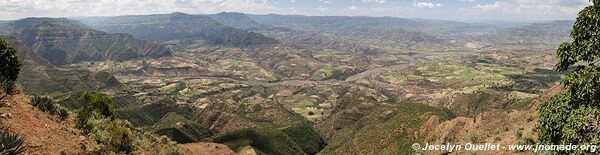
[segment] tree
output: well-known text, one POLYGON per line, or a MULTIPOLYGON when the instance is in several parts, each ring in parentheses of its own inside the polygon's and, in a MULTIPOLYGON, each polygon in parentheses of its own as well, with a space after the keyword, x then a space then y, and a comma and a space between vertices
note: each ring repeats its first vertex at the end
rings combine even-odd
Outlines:
MULTIPOLYGON (((600 144, 600 66, 597 66, 600 56, 600 0, 590 0, 594 3, 580 12, 571 32, 572 42, 563 43, 556 52, 560 62, 556 65, 557 71, 572 71, 565 76, 561 83, 566 90, 564 94, 556 96, 547 102, 542 103, 539 109, 540 120, 538 124, 539 138, 540 142, 546 144, 565 144, 584 145, 582 144, 596 145, 600 144)), ((576 151, 555 151, 549 153, 556 154, 590 154, 591 152, 584 150, 576 151)))
POLYGON ((10 94, 14 92, 15 88, 15 84, 20 70, 21 64, 17 56, 17 51, 9 44, 4 40, 0 38, 0 83, 5 94, 5 95, 0 98, 1 99, 10 94))
POLYGON ((106 95, 100 93, 88 92, 86 91, 81 95, 79 100, 85 104, 84 108, 80 111, 80 115, 84 116, 84 117, 89 115, 93 112, 97 112, 98 113, 104 117, 112 119, 116 118, 115 106, 112 100, 112 98, 106 95))
POLYGON ((94 121, 101 119, 107 118, 112 121, 116 118, 116 114, 113 101, 110 97, 104 94, 93 92, 89 92, 85 91, 80 97, 79 99, 82 104, 84 104, 83 108, 77 111, 78 116, 77 117, 77 127, 81 128, 86 134, 90 132, 93 128, 94 121))

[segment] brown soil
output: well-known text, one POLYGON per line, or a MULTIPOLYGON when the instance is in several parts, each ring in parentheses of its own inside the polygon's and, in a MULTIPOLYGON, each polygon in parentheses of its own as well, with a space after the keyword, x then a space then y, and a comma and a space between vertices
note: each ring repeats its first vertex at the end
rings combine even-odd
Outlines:
MULTIPOLYGON (((534 127, 538 121, 537 109, 541 102, 545 101, 556 95, 562 93, 563 89, 559 86, 555 86, 532 102, 529 106, 519 110, 509 111, 496 110, 489 112, 484 112, 479 114, 474 118, 462 117, 458 117, 451 120, 442 122, 435 116, 431 117, 420 129, 421 136, 425 138, 426 142, 433 144, 442 144, 451 143, 456 144, 475 143, 479 144, 488 143, 506 145, 516 144, 525 137, 531 138, 537 141, 537 133, 534 127), (520 135, 516 133, 521 133, 520 135)), ((530 152, 492 151, 481 151, 476 154, 530 154, 530 152)), ((459 154, 467 154, 473 152, 452 152, 459 154)), ((441 152, 428 152, 438 154, 441 152)))
MULTIPOLYGON (((8 103, 8 106, 0 107, 0 129, 3 130, 7 128, 13 133, 17 133, 25 139, 26 146, 24 154, 44 155, 67 154, 88 154, 89 151, 82 147, 82 143, 94 145, 93 140, 81 136, 81 131, 75 127, 75 118, 72 116, 64 121, 60 121, 58 116, 45 113, 36 108, 31 105, 29 96, 18 94, 19 95, 9 96, 2 100, 2 103, 8 103)), ((234 155, 235 153, 225 145, 213 143, 194 143, 179 145, 182 150, 185 154, 204 155, 234 155)))
POLYGON ((5 98, 2 102, 9 104, 9 107, 0 107, 0 114, 10 114, 10 117, 6 117, 0 118, 0 129, 10 128, 9 130, 22 136, 26 141, 25 154, 60 154, 63 152, 69 154, 85 154, 85 150, 80 148, 80 144, 83 140, 80 140, 80 130, 74 128, 74 124, 73 117, 61 123, 57 116, 52 115, 42 112, 35 108, 30 103, 30 97, 19 94, 5 98))
POLYGON ((191 154, 200 155, 235 155, 235 153, 229 148, 226 145, 214 143, 191 143, 187 144, 180 144, 179 146, 183 149, 184 149, 191 154))

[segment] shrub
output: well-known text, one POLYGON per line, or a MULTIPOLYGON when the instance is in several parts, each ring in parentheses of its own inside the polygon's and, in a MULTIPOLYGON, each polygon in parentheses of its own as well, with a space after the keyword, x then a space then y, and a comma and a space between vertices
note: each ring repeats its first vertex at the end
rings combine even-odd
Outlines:
MULTIPOLYGON (((138 129, 134 128, 132 124, 126 121, 122 121, 116 118, 116 114, 112 100, 109 96, 98 93, 85 92, 80 96, 80 100, 85 105, 77 111, 77 127, 83 130, 83 134, 93 138, 98 145, 96 150, 94 150, 92 154, 140 154, 144 151, 160 154, 172 154, 170 153, 180 154, 175 143, 159 143, 145 136, 144 132, 138 129)), ((171 142, 168 138, 166 142, 171 142)))
POLYGON ((83 129, 84 133, 93 136, 97 143, 103 146, 100 151, 107 152, 115 152, 129 154, 135 150, 134 141, 131 130, 132 126, 124 122, 115 119, 116 115, 112 99, 108 96, 100 93, 84 92, 80 97, 80 101, 86 105, 78 111, 77 126, 83 129))
POLYGON ((11 134, 8 130, 8 128, 6 129, 0 133, 0 154, 2 155, 9 154, 7 155, 19 154, 23 152, 25 147, 24 143, 25 141, 22 137, 17 134, 11 134))
POLYGON ((129 154, 135 150, 134 140, 132 131, 127 124, 121 121, 117 120, 112 120, 108 118, 104 117, 97 112, 93 111, 88 119, 84 123, 84 134, 88 134, 95 139, 97 143, 101 146, 98 151, 105 152, 113 152, 129 154))
POLYGON ((53 114, 56 112, 57 107, 52 99, 48 97, 44 97, 36 96, 35 97, 31 99, 31 102, 34 107, 38 107, 41 111, 53 114))
POLYGON ((117 121, 112 121, 108 126, 106 130, 107 130, 110 135, 111 135, 110 142, 111 147, 116 149, 116 151, 120 152, 131 153, 134 149, 132 135, 131 131, 126 128, 122 126, 123 124, 117 121))
POLYGON ((468 136, 470 142, 472 142, 476 143, 477 142, 479 138, 477 134, 473 133, 469 133, 468 136))
POLYGON ((107 118, 113 119, 116 117, 115 106, 112 100, 112 98, 106 95, 100 93, 86 92, 85 92, 81 95, 79 100, 85 104, 85 106, 81 109, 79 113, 80 117, 85 118, 86 118, 94 111, 98 112, 98 113, 107 118))

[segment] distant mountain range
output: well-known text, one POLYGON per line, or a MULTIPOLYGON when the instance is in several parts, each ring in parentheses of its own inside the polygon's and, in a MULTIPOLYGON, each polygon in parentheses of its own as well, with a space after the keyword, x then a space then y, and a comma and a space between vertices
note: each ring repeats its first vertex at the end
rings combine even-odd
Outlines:
POLYGON ((94 61, 113 60, 118 61, 127 60, 145 57, 154 58, 172 56, 172 51, 162 45, 136 39, 130 35, 121 33, 113 34, 95 30, 77 21, 61 18, 28 18, 6 23, 1 26, 5 31, 5 35, 15 36, 22 42, 42 57, 53 64, 58 66, 85 61, 94 61))
POLYGON ((528 46, 552 48, 569 39, 569 33, 574 22, 566 20, 507 26, 481 23, 470 23, 442 20, 416 19, 408 19, 388 17, 373 17, 327 16, 312 16, 290 15, 280 15, 270 14, 268 15, 248 15, 249 18, 259 23, 297 30, 338 37, 343 37, 363 44, 376 45, 386 42, 391 41, 390 43, 382 46, 399 45, 400 48, 412 50, 425 50, 419 46, 427 45, 425 46, 435 47, 433 51, 442 51, 451 47, 459 49, 467 43, 475 42, 484 46, 519 46, 521 49, 524 45, 528 46))
MULTIPOLYGON (((294 45, 301 49, 315 50, 320 49, 337 49, 343 51, 352 51, 359 50, 371 52, 405 50, 429 50, 434 51, 453 50, 469 50, 463 45, 472 42, 490 47, 499 46, 520 48, 524 47, 553 48, 569 38, 568 33, 574 21, 557 21, 512 27, 465 23, 452 21, 419 19, 406 19, 387 17, 345 17, 341 16, 321 17, 289 15, 249 15, 241 13, 223 13, 208 15, 193 15, 181 13, 108 17, 90 17, 73 19, 59 18, 29 18, 12 21, 1 21, 0 26, 0 33, 19 45, 25 51, 33 51, 24 55, 24 61, 35 61, 31 66, 44 66, 46 73, 39 73, 51 81, 61 81, 51 74, 63 73, 56 67, 86 61, 118 61, 147 58, 173 57, 173 53, 166 45, 160 44, 164 41, 177 40, 200 40, 211 46, 257 47, 282 43, 294 45)), ((65 91, 83 83, 64 86, 60 91, 65 91)), ((32 68, 31 73, 40 72, 32 68)))
POLYGON ((22 63, 20 75, 17 81, 21 84, 25 92, 32 94, 44 94, 67 93, 74 91, 79 91, 88 90, 92 91, 107 90, 118 90, 123 88, 123 86, 112 74, 105 72, 99 72, 95 73, 87 70, 71 70, 59 68, 55 66, 35 53, 33 50, 20 42, 14 37, 4 36, 0 36, 0 38, 8 41, 18 52, 18 56, 22 63))
MULTIPOLYGON (((118 33, 128 33, 138 38, 157 42, 183 39, 201 39, 210 44, 238 46, 245 46, 268 45, 278 43, 275 39, 263 36, 262 34, 242 30, 227 26, 215 20, 209 16, 201 15, 192 15, 181 13, 173 13, 171 14, 152 15, 130 16, 107 17, 103 19, 99 18, 85 19, 81 19, 85 22, 89 23, 92 27, 109 32, 118 33)), ((233 18, 226 15, 214 15, 215 18, 225 20, 227 24, 235 24, 231 21, 226 19, 233 18)), ((245 22, 242 20, 235 20, 239 22, 245 22)))

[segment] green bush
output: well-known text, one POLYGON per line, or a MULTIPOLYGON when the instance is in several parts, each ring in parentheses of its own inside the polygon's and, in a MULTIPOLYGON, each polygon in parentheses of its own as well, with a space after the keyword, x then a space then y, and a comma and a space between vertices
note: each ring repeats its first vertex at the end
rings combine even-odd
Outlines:
POLYGON ((46 112, 52 114, 56 113, 57 106, 55 105, 53 100, 51 98, 47 97, 44 97, 36 96, 31 99, 31 103, 34 107, 38 107, 41 111, 46 112))
POLYGON ((17 134, 11 134, 8 130, 8 128, 6 129, 0 133, 0 155, 12 155, 19 154, 23 152, 25 147, 24 143, 25 141, 22 137, 17 134))
POLYGON ((101 146, 97 151, 104 152, 112 152, 129 154, 135 150, 134 143, 133 135, 130 127, 125 123, 118 120, 112 120, 103 116, 97 112, 93 111, 84 123, 84 134, 89 135, 95 139, 97 143, 101 146))
POLYGON ((110 147, 114 149, 113 151, 120 152, 128 153, 128 154, 132 152, 135 148, 133 144, 132 134, 130 130, 127 130, 129 129, 122 126, 124 125, 117 121, 112 121, 106 126, 105 130, 109 135, 109 139, 107 141, 110 147))
POLYGON ((77 127, 81 129, 84 135, 91 137, 95 140, 98 145, 92 154, 140 154, 143 152, 150 152, 158 154, 180 154, 180 153, 175 143, 167 139, 162 143, 152 138, 153 136, 133 127, 131 123, 117 119, 113 101, 109 96, 100 93, 84 92, 80 97, 80 102, 82 102, 84 106, 77 111, 77 127))
MULTIPOLYGON (((90 134, 96 141, 96 142, 102 146, 98 151, 103 152, 112 152, 129 154, 133 152, 135 149, 134 141, 131 130, 132 126, 115 119, 116 118, 116 114, 112 100, 109 96, 100 93, 84 92, 80 97, 80 101, 86 105, 78 111, 77 126, 82 129, 84 134, 90 134)), ((63 112, 59 112, 59 114, 63 112)))
POLYGON ((472 132, 468 134, 468 138, 470 142, 477 143, 479 139, 479 137, 476 133, 472 133, 472 132))
POLYGON ((113 119, 116 118, 115 106, 112 100, 112 98, 106 95, 100 93, 88 92, 84 92, 80 97, 79 101, 86 105, 80 110, 79 115, 80 117, 87 118, 91 113, 95 111, 107 118, 113 119))

